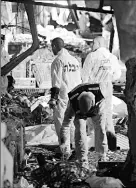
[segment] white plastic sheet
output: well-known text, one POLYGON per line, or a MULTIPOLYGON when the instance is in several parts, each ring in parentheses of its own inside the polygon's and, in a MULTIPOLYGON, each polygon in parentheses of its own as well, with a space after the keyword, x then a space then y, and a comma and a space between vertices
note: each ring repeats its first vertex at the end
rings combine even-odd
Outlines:
POLYGON ((55 128, 53 124, 49 124, 47 125, 39 125, 28 127, 25 128, 25 134, 26 140, 28 145, 41 145, 39 144, 48 145, 58 145, 58 138, 56 134, 55 128))
MULTIPOLYGON (((54 124, 49 124, 47 125, 39 125, 28 127, 25 128, 25 134, 26 140, 28 145, 41 145, 39 144, 46 145, 59 145, 58 140, 57 134, 56 133, 54 124)), ((92 132, 92 134, 87 137, 88 144, 89 148, 94 147, 94 132, 92 132)))
POLYGON ((123 186, 122 182, 118 179, 117 179, 110 177, 104 177, 92 176, 90 177, 86 180, 87 184, 88 182, 91 188, 116 188, 114 187, 118 188, 122 188, 123 186))
POLYGON ((126 103, 122 100, 114 96, 112 96, 112 101, 113 101, 112 105, 113 111, 113 118, 116 118, 114 117, 118 118, 122 118, 127 116, 128 114, 127 107, 126 103))

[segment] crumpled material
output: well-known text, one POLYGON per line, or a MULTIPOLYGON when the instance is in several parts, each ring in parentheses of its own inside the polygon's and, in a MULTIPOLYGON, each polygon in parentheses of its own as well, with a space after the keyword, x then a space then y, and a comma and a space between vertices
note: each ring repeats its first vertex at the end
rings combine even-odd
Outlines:
POLYGON ((18 183, 14 185, 14 188, 33 188, 35 187, 31 184, 29 184, 27 180, 23 177, 21 177, 18 183))
POLYGON ((123 118, 128 116, 127 105, 124 101, 118 98, 119 97, 112 96, 112 114, 114 119, 115 117, 118 118, 123 118))
POLYGON ((21 127, 22 127, 24 131, 23 125, 23 121, 19 119, 11 117, 7 117, 9 118, 5 118, 5 120, 2 120, 5 122, 7 126, 7 130, 6 137, 4 139, 4 143, 7 148, 12 156, 14 160, 15 163, 19 165, 21 161, 20 161, 21 159, 22 151, 23 147, 22 149, 22 143, 24 148, 25 142, 25 134, 23 130, 23 137, 21 134, 21 130, 22 132, 21 127), (17 158, 17 156, 19 153, 20 158, 17 158), (22 142, 23 139, 23 144, 22 142), (16 161, 17 160, 19 161, 16 161))
POLYGON ((91 176, 93 177, 89 177, 86 181, 88 184, 89 182, 90 187, 93 188, 116 188, 114 187, 119 188, 123 188, 123 186, 122 182, 118 179, 117 179, 110 177, 105 177, 91 176))
POLYGON ((44 184, 52 188, 58 188, 56 187, 62 188, 66 188, 85 187, 89 188, 89 184, 86 183, 85 180, 90 175, 90 171, 87 169, 83 168, 82 169, 78 163, 70 161, 71 162, 65 161, 61 161, 56 164, 52 163, 54 162, 49 162, 47 161, 45 165, 33 171, 32 174, 33 179, 37 187, 41 187, 44 184))
POLYGON ((6 125, 5 123, 1 123, 2 132, 1 135, 2 135, 1 140, 1 187, 4 188, 12 188, 13 186, 13 158, 11 154, 5 145, 3 141, 4 137, 5 139, 6 133, 6 125))

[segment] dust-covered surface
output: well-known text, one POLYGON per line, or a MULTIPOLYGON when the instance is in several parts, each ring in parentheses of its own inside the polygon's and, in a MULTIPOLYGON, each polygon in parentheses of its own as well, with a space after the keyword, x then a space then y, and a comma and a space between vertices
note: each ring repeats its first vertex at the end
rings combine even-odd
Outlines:
MULTIPOLYGON (((118 178, 122 167, 127 155, 128 149, 119 149, 114 152, 109 151, 107 154, 108 167, 105 162, 98 165, 98 159, 97 155, 92 147, 88 154, 90 169, 89 173, 86 169, 82 170, 79 165, 80 164, 75 163, 75 156, 74 152, 68 161, 62 161, 62 156, 54 151, 59 146, 46 146, 48 145, 29 146, 25 145, 25 137, 24 139, 24 145, 21 146, 25 149, 25 154, 22 165, 18 159, 19 152, 16 157, 16 152, 13 151, 14 161, 18 163, 14 170, 14 183, 15 187, 18 187, 18 184, 23 176, 26 179, 29 185, 32 184, 34 188, 40 188, 44 185, 51 188, 56 187, 89 187, 89 185, 83 180, 87 177, 92 175, 92 173, 96 173, 96 167, 98 176, 110 176, 118 178)), ((6 98, 2 98, 2 104, 1 108, 2 116, 2 120, 6 122, 10 122, 10 124, 14 124, 14 129, 17 133, 20 129, 20 124, 22 127, 31 126, 37 124, 53 124, 52 114, 43 107, 37 108, 31 113, 30 107, 33 101, 35 101, 40 95, 35 93, 27 94, 22 91, 18 92, 11 93, 14 96, 12 100, 6 98), (44 117, 35 115, 39 113, 39 109, 41 110, 41 115, 47 112, 44 117)), ((114 120, 116 134, 127 136, 127 118, 123 118, 114 120)), ((9 144, 8 139, 16 136, 15 131, 11 130, 11 133, 15 132, 13 135, 9 133, 9 137, 5 139, 9 144)), ((12 126, 8 126, 9 129, 12 126)), ((15 143, 18 143, 17 139, 15 143)))
MULTIPOLYGON (((109 176, 113 177, 118 178, 120 177, 120 173, 124 164, 128 151, 128 149, 124 149, 116 148, 119 149, 113 152, 109 151, 108 150, 107 157, 107 162, 99 162, 98 164, 98 158, 96 153, 92 147, 89 151, 89 152, 88 156, 89 160, 90 171, 87 171, 85 168, 82 173, 81 170, 80 166, 75 164, 76 158, 74 150, 71 157, 70 157, 68 161, 63 161, 62 158, 61 154, 55 152, 58 146, 54 145, 50 146, 44 145, 40 145, 36 146, 26 146, 25 151, 27 160, 24 160, 23 165, 20 171, 16 174, 15 183, 20 180, 22 176, 27 180, 29 184, 33 184, 33 187, 39 188, 43 186, 54 188, 52 187, 87 187, 91 187, 85 181, 86 178, 91 176, 95 174, 102 177, 105 176, 109 176)), ((126 125, 120 125, 120 128, 116 129, 118 125, 115 126, 116 130, 117 135, 118 134, 122 134, 121 131, 127 132, 127 130, 126 125)))
POLYGON ((117 178, 118 178, 119 174, 119 172, 121 169, 126 158, 128 150, 118 150, 114 152, 109 151, 107 155, 108 159, 108 162, 112 162, 106 166, 103 162, 98 165, 98 159, 96 154, 95 151, 89 151, 88 155, 90 167, 90 172, 85 169, 84 169, 81 177, 81 169, 79 165, 76 165, 74 161, 75 157, 74 153, 70 160, 66 161, 62 161, 61 155, 60 154, 56 154, 55 151, 56 146, 44 146, 40 145, 42 146, 28 146, 26 149, 27 157, 29 154, 28 160, 25 160, 21 170, 18 174, 16 178, 16 182, 23 176, 28 182, 29 184, 33 184, 33 186, 38 188, 43 186, 44 185, 45 185, 52 188, 55 187, 90 187, 84 181, 86 178, 96 173, 95 169, 97 168, 97 175, 100 176, 111 176, 117 178))

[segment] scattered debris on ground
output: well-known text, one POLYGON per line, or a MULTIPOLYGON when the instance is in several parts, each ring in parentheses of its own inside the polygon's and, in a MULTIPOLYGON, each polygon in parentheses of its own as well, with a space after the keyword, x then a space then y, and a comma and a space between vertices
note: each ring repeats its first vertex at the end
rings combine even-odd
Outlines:
MULTIPOLYGON (((104 176, 111 176, 115 178, 119 178, 119 173, 121 170, 127 155, 128 149, 119 149, 114 152, 109 151, 107 155, 107 163, 102 162, 98 162, 98 159, 94 150, 94 148, 91 148, 88 155, 90 167, 89 171, 80 167, 78 163, 74 162, 75 160, 75 155, 74 151, 73 154, 68 161, 62 160, 62 155, 55 153, 55 148, 59 146, 48 146, 42 145, 34 146, 26 145, 25 133, 24 131, 26 126, 33 126, 37 124, 52 124, 53 122, 52 113, 45 107, 40 104, 41 96, 40 94, 27 94, 22 91, 18 92, 13 92, 13 100, 2 96, 1 105, 2 103, 1 109, 2 121, 6 123, 8 128, 8 135, 4 141, 4 142, 11 153, 14 159, 14 188, 20 187, 21 188, 53 188, 58 187, 62 188, 83 187, 90 187, 90 185, 84 180, 88 177, 93 175, 104 176), (26 152, 22 160, 21 158, 21 151, 26 152), (40 109, 41 115, 38 116, 40 109), (21 138, 23 138, 23 145, 22 143, 21 138), (12 142, 14 142, 14 148, 13 146, 12 142), (42 116, 43 113, 46 116, 42 116)), ((127 136, 127 117, 114 121, 115 125, 115 129, 116 133, 122 135, 127 136)))

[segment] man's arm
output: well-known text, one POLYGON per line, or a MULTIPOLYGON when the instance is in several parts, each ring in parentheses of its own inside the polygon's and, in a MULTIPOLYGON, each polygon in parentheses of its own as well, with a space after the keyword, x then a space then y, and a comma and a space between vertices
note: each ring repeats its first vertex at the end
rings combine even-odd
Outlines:
POLYGON ((121 77, 121 68, 119 64, 119 62, 116 56, 114 56, 114 58, 112 60, 112 67, 113 73, 112 80, 113 82, 117 80, 121 77))
POLYGON ((57 105, 58 97, 60 90, 61 85, 62 77, 63 66, 62 63, 60 59, 55 59, 53 63, 52 62, 51 71, 52 86, 51 91, 51 98, 48 103, 50 107, 51 108, 53 109, 57 105))
POLYGON ((57 58, 57 60, 56 58, 52 65, 52 71, 51 69, 52 73, 51 71, 52 83, 52 87, 55 87, 60 88, 61 84, 62 78, 63 65, 61 60, 57 58))
POLYGON ((88 54, 83 65, 82 74, 82 79, 83 83, 84 83, 88 82, 90 74, 90 68, 91 58, 91 54, 92 53, 88 54))

